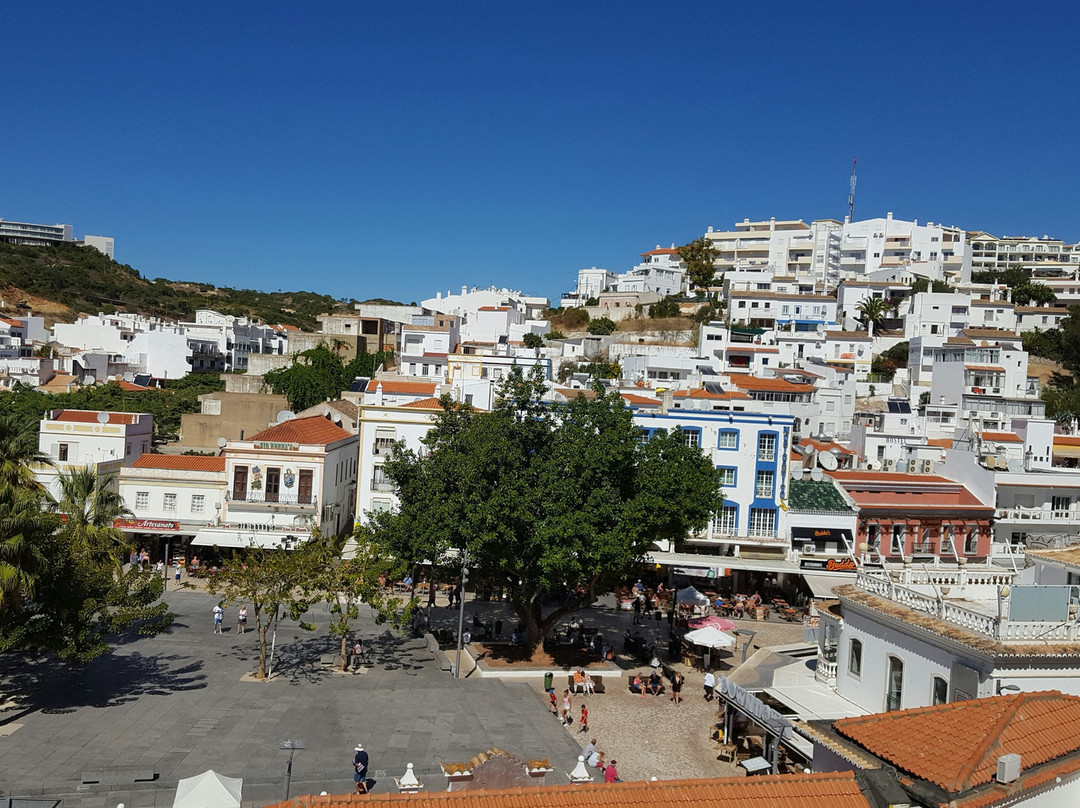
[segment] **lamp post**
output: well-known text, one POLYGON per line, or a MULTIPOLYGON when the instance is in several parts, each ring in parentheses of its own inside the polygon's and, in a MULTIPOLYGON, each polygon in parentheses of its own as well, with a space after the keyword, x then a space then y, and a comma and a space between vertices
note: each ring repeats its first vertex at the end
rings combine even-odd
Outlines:
POLYGON ((302 739, 285 739, 280 744, 280 750, 289 750, 290 754, 288 760, 284 779, 283 800, 287 801, 289 797, 291 782, 292 768, 294 752, 298 749, 302 750, 306 748, 305 743, 302 739))
POLYGON ((457 642, 456 659, 454 671, 454 679, 460 678, 460 668, 463 640, 464 616, 464 593, 465 585, 468 579, 468 555, 467 546, 463 550, 462 558, 461 579, 459 597, 459 621, 457 637, 457 642))

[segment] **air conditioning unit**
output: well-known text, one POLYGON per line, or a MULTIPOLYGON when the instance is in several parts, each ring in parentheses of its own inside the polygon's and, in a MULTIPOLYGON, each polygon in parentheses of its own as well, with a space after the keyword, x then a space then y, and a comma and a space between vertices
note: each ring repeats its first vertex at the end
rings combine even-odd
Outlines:
POLYGON ((971 419, 980 418, 980 412, 976 410, 971 410, 967 412, 967 417, 971 419))
POLYGON ((994 420, 1000 421, 1004 421, 1004 413, 997 411, 989 413, 989 417, 994 420))
POLYGON ((933 469, 933 460, 923 460, 921 468, 923 474, 927 474, 931 473, 933 469))
POLYGON ((884 467, 886 471, 895 471, 897 467, 897 460, 893 459, 886 459, 884 462, 884 467))
POLYGON ((1021 759, 1020 755, 1014 753, 1000 756, 997 761, 996 780, 998 783, 1005 784, 1013 782, 1019 778, 1021 771, 1021 759))
POLYGON ((907 472, 913 474, 918 471, 918 461, 914 459, 910 459, 907 463, 907 472))

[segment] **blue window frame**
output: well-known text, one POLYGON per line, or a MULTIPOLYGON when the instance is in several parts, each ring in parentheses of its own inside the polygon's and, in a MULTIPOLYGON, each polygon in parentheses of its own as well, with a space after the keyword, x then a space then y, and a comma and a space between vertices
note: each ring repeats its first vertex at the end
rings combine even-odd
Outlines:
POLYGON ((735 429, 720 429, 718 436, 718 443, 717 448, 720 450, 737 450, 739 447, 739 430, 735 429))
POLYGON ((735 487, 737 484, 737 469, 734 467, 730 467, 718 466, 717 468, 722 477, 722 485, 725 487, 735 487))

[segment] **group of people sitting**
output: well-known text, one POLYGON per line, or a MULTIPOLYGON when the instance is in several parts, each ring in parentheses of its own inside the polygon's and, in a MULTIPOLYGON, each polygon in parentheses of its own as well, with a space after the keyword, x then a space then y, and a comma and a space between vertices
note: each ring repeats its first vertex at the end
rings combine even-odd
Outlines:
POLYGON ((573 677, 574 689, 575 693, 595 694, 595 683, 588 671, 582 670, 574 671, 573 677))
POLYGON ((743 617, 748 612, 752 614, 756 608, 762 604, 762 599, 759 593, 755 592, 754 594, 748 597, 741 594, 734 595, 732 603, 733 615, 738 618, 743 617))
POLYGON ((616 766, 617 762, 614 759, 609 762, 605 762, 605 753, 596 749, 596 739, 592 739, 582 748, 582 755, 585 759, 586 765, 603 771, 606 784, 607 783, 621 782, 616 766))
POLYGON ((655 696, 659 695, 663 688, 663 684, 661 676, 654 667, 647 678, 643 679, 641 675, 635 674, 631 682, 630 688, 632 693, 640 694, 643 699, 648 692, 655 696))

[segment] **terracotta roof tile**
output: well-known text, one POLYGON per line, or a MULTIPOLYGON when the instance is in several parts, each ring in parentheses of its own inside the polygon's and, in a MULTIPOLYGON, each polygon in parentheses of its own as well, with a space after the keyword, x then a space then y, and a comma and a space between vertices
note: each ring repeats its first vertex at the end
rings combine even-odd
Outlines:
POLYGON ((814 392, 816 388, 812 385, 806 384, 796 384, 777 377, 732 376, 732 383, 737 386, 749 390, 794 393, 809 393, 814 392))
POLYGON ((653 255, 667 255, 678 254, 678 248, 659 248, 648 252, 640 254, 643 257, 653 255))
POLYGON ((128 392, 145 391, 152 388, 135 384, 122 380, 121 381, 116 382, 122 391, 128 392))
POLYGON ((1015 311, 1019 314, 1035 314, 1039 313, 1043 314, 1068 315, 1069 311, 1067 307, 1053 307, 1031 306, 1016 306, 1015 311))
POLYGON ((965 364, 964 366, 965 370, 987 371, 992 372, 1005 372, 1005 367, 994 365, 970 364, 965 364))
POLYGON ((992 781, 999 756, 1005 754, 1018 753, 1026 769, 1080 749, 1080 697, 1064 695, 1057 690, 977 699, 934 706, 839 720, 834 725, 836 730, 876 755, 917 777, 933 782, 950 793, 959 793, 992 781))
POLYGON ((224 472, 226 462, 224 457, 213 456, 179 455, 172 455, 144 453, 131 466, 137 468, 143 468, 219 472, 224 472))
POLYGON ((433 410, 442 410, 439 398, 431 397, 432 398, 419 399, 403 404, 402 408, 422 409, 433 410))
POLYGON ((953 438, 932 438, 927 440, 927 445, 942 448, 952 448, 953 444, 953 438))
POLYGON ((1012 432, 985 431, 981 433, 983 440, 999 443, 1023 443, 1023 438, 1012 432))
POLYGON ((1080 436, 1072 436, 1054 435, 1053 442, 1055 446, 1080 446, 1080 436))
POLYGON ((833 441, 821 441, 811 438, 804 438, 799 441, 799 445, 811 447, 819 452, 836 450, 842 454, 849 455, 856 455, 857 453, 851 449, 833 441))
POLYGON ((268 428, 246 439, 248 441, 281 442, 315 445, 325 445, 349 438, 354 435, 319 415, 289 420, 268 428))
POLYGON ((427 397, 433 396, 436 389, 436 383, 401 381, 386 379, 370 379, 365 392, 375 393, 377 389, 381 384, 384 393, 389 394, 416 395, 427 397))
POLYGON ((646 406, 659 406, 660 402, 658 399, 652 398, 631 393, 620 393, 621 396, 627 403, 646 406))
POLYGON ((852 772, 821 773, 708 779, 628 782, 617 784, 592 783, 551 786, 520 787, 498 790, 425 791, 415 795, 374 793, 365 795, 302 796, 268 807, 273 808, 349 808, 356 806, 409 804, 426 808, 684 808, 689 804, 704 804, 729 808, 759 808, 764 805, 774 808, 869 808, 852 772))
POLYGON ((978 339, 1002 339, 1018 341, 1021 338, 1013 332, 999 329, 964 328, 962 333, 969 338, 978 339))
POLYGON ((737 390, 729 390, 714 392, 700 388, 695 389, 675 391, 672 398, 708 399, 721 400, 730 400, 735 399, 742 400, 749 399, 749 396, 737 390))
MULTIPOLYGON (((52 420, 65 422, 88 423, 97 423, 99 411, 67 410, 62 410, 53 413, 52 420)), ((109 412, 108 424, 124 424, 128 425, 136 423, 140 419, 140 414, 116 412, 109 412)))

